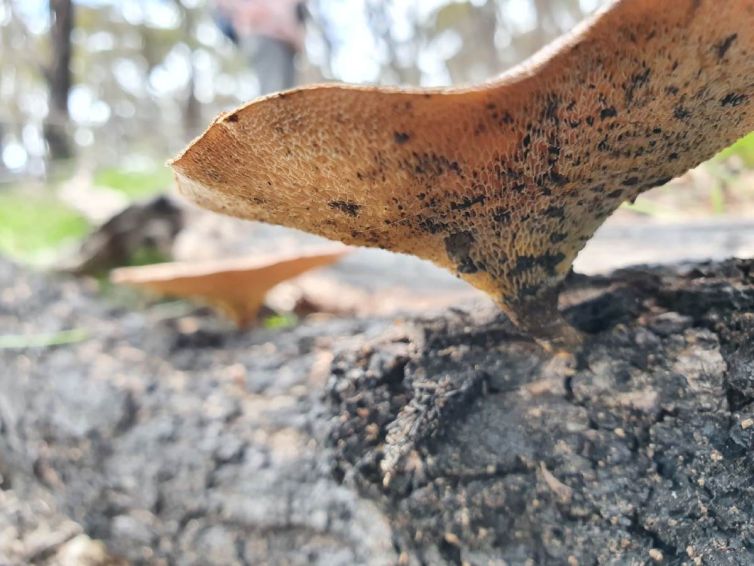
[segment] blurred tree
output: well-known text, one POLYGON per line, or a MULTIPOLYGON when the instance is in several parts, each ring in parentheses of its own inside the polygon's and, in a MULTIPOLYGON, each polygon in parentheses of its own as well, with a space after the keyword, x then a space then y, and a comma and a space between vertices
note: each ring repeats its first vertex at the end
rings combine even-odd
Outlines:
MULTIPOLYGON (((193 52, 188 58, 188 75, 183 112, 183 121, 187 138, 195 137, 203 128, 201 110, 200 104, 196 96, 196 70, 193 56, 193 52)), ((184 5, 183 0, 173 0, 179 12, 181 21, 181 27, 185 40, 195 37, 195 13, 184 5)))
POLYGON ((72 52, 71 36, 74 24, 74 5, 72 0, 49 0, 49 8, 51 20, 50 33, 51 59, 50 65, 44 70, 49 89, 49 97, 50 107, 44 129, 46 139, 49 147, 50 155, 53 159, 68 158, 72 156, 72 148, 68 133, 69 125, 69 112, 68 103, 72 82, 71 64, 72 52))
MULTIPOLYGON (((45 175, 45 158, 77 155, 77 162, 88 167, 122 166, 130 155, 157 163, 178 149, 216 114, 259 94, 255 71, 213 24, 207 0, 0 0, 0 121, 4 122, 3 146, 12 172, 45 175)), ((401 0, 310 0, 306 56, 300 60, 302 81, 315 83, 323 78, 353 82, 436 86, 477 82, 498 74, 571 25, 600 0, 429 0, 414 3, 401 0)))

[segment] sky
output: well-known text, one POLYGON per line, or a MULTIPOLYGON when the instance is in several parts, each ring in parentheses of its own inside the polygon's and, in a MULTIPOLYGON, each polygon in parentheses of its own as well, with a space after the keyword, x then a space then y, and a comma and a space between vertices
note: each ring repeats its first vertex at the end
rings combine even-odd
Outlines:
MULTIPOLYGON (((332 67, 335 75, 341 80, 357 83, 375 81, 381 67, 374 56, 376 47, 372 36, 369 32, 364 6, 366 0, 323 0, 322 5, 328 20, 328 32, 335 45, 332 67)), ((178 14, 171 0, 75 0, 77 4, 99 6, 108 5, 119 6, 125 19, 136 24, 146 21, 152 26, 175 27, 178 23, 178 14)), ((393 0, 392 20, 396 36, 400 37, 402 31, 409 33, 410 27, 402 24, 409 21, 407 15, 411 10, 416 10, 421 18, 429 14, 448 0, 393 0)), ((23 14, 33 31, 39 32, 48 25, 48 0, 12 0, 19 13, 23 14)), ((521 29, 536 25, 530 0, 508 0, 508 15, 521 29)), ((605 0, 579 0, 586 11, 590 11, 605 0)), ((437 86, 448 82, 449 78, 444 76, 430 77, 431 86, 437 86)), ((186 6, 195 6, 206 4, 206 0, 181 0, 186 6)), ((316 45, 310 45, 311 56, 317 57, 316 45)), ((483 3, 485 0, 467 0, 472 4, 483 3)))
MULTIPOLYGON (((333 44, 330 66, 336 79, 353 83, 377 82, 381 69, 379 58, 375 54, 377 46, 366 19, 365 0, 320 0, 325 17, 328 36, 333 44)), ((172 0, 73 0, 80 5, 117 7, 126 21, 135 25, 146 23, 151 27, 175 28, 180 24, 179 13, 172 0)), ((113 70, 119 83, 135 85, 142 89, 149 88, 152 94, 160 96, 185 85, 189 75, 186 58, 174 52, 150 76, 149 85, 144 85, 142 79, 127 78, 134 73, 125 66, 113 70)), ((69 102, 71 114, 77 123, 95 125, 107 122, 111 109, 92 92, 87 85, 74 85, 69 102)), ((449 0, 392 0, 391 24, 394 36, 400 39, 412 32, 409 15, 412 11, 423 19, 449 0)), ((44 33, 49 25, 48 0, 11 0, 16 11, 22 16, 33 33, 44 33)), ((537 25, 530 0, 507 0, 508 16, 518 29, 525 30, 537 25)), ((424 61, 419 59, 423 86, 443 86, 451 82, 445 65, 434 64, 431 57, 424 61)), ((21 165, 26 155, 24 148, 34 147, 35 143, 5 144, 4 155, 0 156, 6 164, 21 165)), ((246 98, 254 97, 253 87, 238 78, 229 82, 229 87, 246 98)), ((311 35, 307 42, 307 53, 314 62, 323 55, 322 45, 311 35)), ((218 45, 219 33, 209 21, 200 30, 206 37, 205 45, 218 45)), ((452 32, 433 48, 451 50, 461 48, 458 38, 454 46, 452 32)), ((606 0, 580 0, 582 7, 589 12, 606 0)), ((205 5, 207 0, 180 0, 188 7, 205 5)), ((95 49, 98 34, 89 34, 87 49, 95 49)), ((212 84, 212 92, 222 85, 217 81, 198 81, 197 85, 212 84)), ((0 20, 2 20, 4 3, 0 1, 0 20)), ((485 2, 483 0, 466 0, 472 4, 485 2)), ((202 93, 197 91, 197 97, 203 100, 202 93)), ((197 60, 193 63, 201 67, 201 61, 197 60)))

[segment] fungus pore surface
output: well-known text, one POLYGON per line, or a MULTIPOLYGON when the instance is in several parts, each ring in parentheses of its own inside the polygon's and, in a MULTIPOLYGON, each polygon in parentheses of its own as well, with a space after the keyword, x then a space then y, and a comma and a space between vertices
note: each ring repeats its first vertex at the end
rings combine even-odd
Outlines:
POLYGON ((578 337, 557 313, 557 290, 575 258, 599 225, 624 201, 676 177, 754 129, 754 0, 623 0, 614 3, 539 54, 495 80, 469 88, 421 90, 333 85, 305 87, 259 99, 220 117, 172 163, 180 192, 204 207, 230 215, 293 227, 356 245, 379 247, 419 256, 448 269, 493 297, 518 326, 547 343, 569 345, 578 337))

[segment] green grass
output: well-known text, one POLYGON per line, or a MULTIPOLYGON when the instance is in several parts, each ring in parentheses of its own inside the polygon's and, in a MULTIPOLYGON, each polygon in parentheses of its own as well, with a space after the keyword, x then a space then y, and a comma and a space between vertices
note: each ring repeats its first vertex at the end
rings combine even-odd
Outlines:
POLYGON ((723 160, 736 156, 740 158, 747 167, 754 168, 754 133, 751 133, 738 141, 734 144, 720 153, 717 157, 718 159, 723 160))
POLYGON ((292 313, 286 313, 282 314, 278 314, 269 316, 264 319, 262 323, 263 327, 270 330, 281 330, 294 327, 299 321, 297 316, 292 313))
POLYGON ((127 266, 141 266, 166 262, 171 261, 170 257, 165 255, 159 250, 153 247, 144 246, 135 250, 128 260, 127 266))
POLYGON ((163 166, 156 167, 141 169, 108 168, 99 170, 94 176, 94 184, 112 189, 123 193, 131 200, 137 200, 158 194, 165 191, 172 185, 172 175, 169 169, 163 166))
POLYGON ((52 333, 28 335, 0 335, 0 349, 15 349, 38 348, 66 345, 84 341, 89 337, 89 333, 85 329, 77 328, 52 333))
POLYGON ((84 237, 90 229, 88 221, 76 211, 50 196, 24 194, 18 190, 0 191, 0 253, 7 255, 18 261, 30 263, 40 263, 51 256, 60 245, 66 242, 84 237))

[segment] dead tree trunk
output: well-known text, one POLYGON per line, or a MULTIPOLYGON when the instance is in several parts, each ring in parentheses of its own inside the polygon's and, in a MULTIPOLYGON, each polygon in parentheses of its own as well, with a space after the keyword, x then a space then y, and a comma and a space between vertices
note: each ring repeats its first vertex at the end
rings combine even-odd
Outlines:
POLYGON ((74 26, 74 5, 72 0, 49 0, 49 9, 51 20, 50 36, 51 52, 51 62, 46 72, 49 94, 49 113, 44 130, 51 158, 56 159, 68 158, 72 156, 73 150, 69 136, 69 116, 68 99, 72 84, 71 62, 72 52, 71 34, 74 26))

